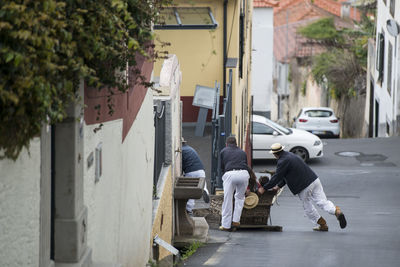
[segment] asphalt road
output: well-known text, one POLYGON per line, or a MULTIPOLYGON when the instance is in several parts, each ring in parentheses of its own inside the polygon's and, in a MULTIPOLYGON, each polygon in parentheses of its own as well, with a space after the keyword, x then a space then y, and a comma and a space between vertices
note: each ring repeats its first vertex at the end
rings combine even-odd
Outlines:
MULTIPOLYGON (((257 229, 241 230, 230 233, 209 229, 209 242, 179 266, 228 266, 249 267, 266 266, 327 267, 331 266, 340 267, 369 267, 400 266, 400 137, 393 138, 359 139, 324 139, 324 157, 308 163, 321 179, 327 197, 342 208, 349 226, 341 230, 335 217, 321 211, 321 215, 328 221, 329 232, 312 232, 313 226, 304 215, 301 203, 286 187, 277 202, 271 209, 271 224, 283 226, 283 232, 269 232, 257 229)), ((253 170, 274 169, 275 161, 256 161, 253 170)))

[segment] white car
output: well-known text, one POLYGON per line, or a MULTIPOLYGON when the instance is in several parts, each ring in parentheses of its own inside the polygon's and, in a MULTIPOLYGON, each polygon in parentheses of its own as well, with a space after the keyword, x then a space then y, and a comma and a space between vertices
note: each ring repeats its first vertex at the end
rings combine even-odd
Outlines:
POLYGON ((310 132, 321 137, 333 137, 338 138, 340 135, 340 128, 339 119, 335 115, 334 111, 330 108, 322 107, 310 107, 301 109, 297 117, 294 118, 294 122, 293 127, 298 129, 302 129, 310 132))
POLYGON ((270 152, 270 148, 273 143, 280 143, 285 146, 285 151, 289 151, 294 153, 301 157, 305 161, 311 158, 318 158, 323 156, 323 145, 319 137, 306 131, 297 129, 286 128, 262 116, 256 115, 252 115, 252 137, 253 159, 271 159, 276 158, 270 152))

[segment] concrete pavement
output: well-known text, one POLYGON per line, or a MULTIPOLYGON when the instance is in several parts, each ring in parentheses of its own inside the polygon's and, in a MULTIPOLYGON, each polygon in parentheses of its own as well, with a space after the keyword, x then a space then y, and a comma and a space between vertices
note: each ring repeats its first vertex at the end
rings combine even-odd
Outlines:
MULTIPOLYGON (((400 259, 400 211, 398 207, 400 202, 400 137, 363 139, 325 139, 324 157, 310 162, 310 166, 319 175, 328 198, 341 207, 347 218, 348 226, 341 230, 335 217, 320 211, 329 224, 329 233, 312 232, 312 225, 304 215, 301 202, 286 189, 279 198, 277 203, 271 209, 272 224, 283 226, 283 232, 268 232, 256 229, 242 230, 232 233, 209 229, 209 242, 179 266, 261 266, 290 266, 353 267, 398 266, 400 259)), ((199 140, 185 135, 191 133, 184 129, 184 136, 188 140, 192 138, 193 147, 198 148, 202 158, 207 165, 206 136, 199 140)), ((253 168, 257 171, 275 166, 274 161, 258 161, 253 168)))

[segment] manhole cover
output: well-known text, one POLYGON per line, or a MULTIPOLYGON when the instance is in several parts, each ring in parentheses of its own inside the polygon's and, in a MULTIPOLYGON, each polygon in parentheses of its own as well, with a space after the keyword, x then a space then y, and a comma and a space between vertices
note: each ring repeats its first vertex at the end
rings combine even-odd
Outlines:
POLYGON ((358 152, 348 151, 344 151, 346 152, 341 152, 337 153, 337 155, 347 157, 354 157, 362 155, 358 152))

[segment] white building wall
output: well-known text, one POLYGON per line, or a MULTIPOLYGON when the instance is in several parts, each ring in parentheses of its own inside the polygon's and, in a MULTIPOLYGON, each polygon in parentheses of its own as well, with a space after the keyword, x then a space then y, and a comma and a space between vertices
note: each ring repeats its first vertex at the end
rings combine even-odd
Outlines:
POLYGON ((272 83, 273 61, 273 8, 254 8, 253 13, 253 23, 252 42, 253 46, 252 53, 252 93, 254 96, 254 111, 257 111, 259 114, 270 113, 271 109, 271 97, 273 84, 272 83))
POLYGON ((89 169, 86 164, 84 179, 84 201, 88 209, 88 246, 92 248, 93 262, 116 262, 126 266, 145 266, 149 258, 150 250, 150 240, 152 221, 153 158, 154 146, 153 100, 152 92, 149 89, 140 110, 132 126, 123 143, 122 142, 122 120, 106 122, 96 134, 93 130, 99 125, 86 126, 85 133, 85 160, 91 153, 95 154, 95 150, 98 144, 102 143, 102 175, 99 181, 95 183, 95 163, 89 169))
MULTIPOLYGON (((378 0, 377 17, 377 31, 376 42, 378 45, 378 34, 384 32, 385 39, 384 58, 384 77, 382 85, 375 80, 375 100, 377 100, 379 104, 379 129, 378 136, 381 137, 392 135, 394 131, 394 127, 397 115, 397 105, 396 100, 397 90, 395 90, 397 84, 398 70, 398 59, 396 59, 396 53, 398 58, 399 47, 398 40, 396 41, 394 36, 390 35, 386 27, 386 23, 388 19, 393 19, 393 18, 389 11, 389 0, 386 5, 382 0, 378 0), (390 42, 393 48, 392 53, 392 78, 390 82, 388 79, 389 44, 390 42), (390 94, 387 89, 389 82, 393 83, 390 94), (390 124, 390 131, 388 134, 386 128, 386 123, 390 124)), ((378 72, 375 67, 375 77, 378 77, 378 72)), ((400 8, 400 3, 397 3, 396 9, 400 8)), ((398 9, 395 14, 399 14, 398 9)))
MULTIPOLYGON (((394 88, 396 93, 395 94, 396 102, 395 100, 396 108, 395 106, 396 117, 396 121, 395 125, 396 129, 395 134, 399 136, 400 134, 400 35, 398 35, 397 38, 395 52, 396 50, 395 59, 396 57, 395 64, 395 71, 394 75, 395 79, 394 88)), ((400 3, 398 0, 396 4, 395 19, 400 28, 400 3)))
POLYGON ((0 160, 0 266, 14 267, 33 266, 38 266, 39 262, 40 202, 40 157, 40 138, 34 138, 30 144, 30 154, 24 149, 16 161, 8 160, 0 160))

